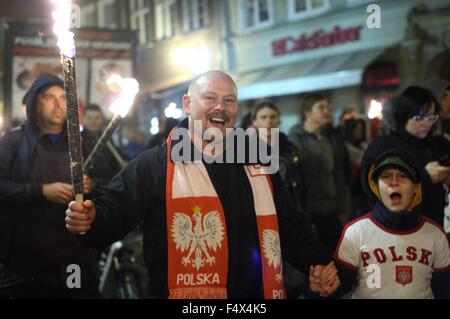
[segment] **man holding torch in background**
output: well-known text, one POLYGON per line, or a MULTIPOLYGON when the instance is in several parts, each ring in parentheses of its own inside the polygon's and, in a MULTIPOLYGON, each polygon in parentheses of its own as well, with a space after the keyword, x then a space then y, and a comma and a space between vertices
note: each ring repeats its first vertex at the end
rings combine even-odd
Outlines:
MULTIPOLYGON (((97 266, 94 252, 81 246, 74 236, 66 231, 63 219, 65 208, 70 200, 74 198, 71 182, 69 150, 66 125, 67 111, 63 80, 51 75, 42 75, 36 79, 27 95, 27 121, 18 129, 13 130, 0 139, 0 198, 2 205, 0 212, 0 262, 4 274, 8 273, 9 284, 0 285, 0 298, 92 298, 99 297, 97 286, 97 266), (67 267, 73 263, 81 268, 81 289, 70 289, 67 285, 67 279, 71 274, 67 267)), ((85 175, 83 179, 84 193, 91 193, 91 179, 85 175)))
MULTIPOLYGON (((89 168, 85 166, 85 173, 95 170, 96 175, 91 175, 95 186, 105 185, 110 181, 112 177, 120 171, 126 164, 125 160, 121 156, 115 146, 108 140, 98 148, 95 158, 88 163, 89 168)), ((98 141, 104 128, 104 115, 100 107, 95 104, 89 104, 85 109, 83 121, 84 125, 82 133, 82 140, 89 140, 95 143, 98 141)), ((96 145, 92 145, 93 150, 96 145)), ((84 164, 86 164, 86 160, 84 160, 84 164)))

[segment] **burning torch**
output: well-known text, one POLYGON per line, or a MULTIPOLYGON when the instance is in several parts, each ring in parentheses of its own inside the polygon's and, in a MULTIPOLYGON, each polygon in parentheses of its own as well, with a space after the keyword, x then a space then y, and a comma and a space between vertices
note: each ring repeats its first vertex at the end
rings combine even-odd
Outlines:
POLYGON ((83 199, 83 171, 82 167, 83 159, 79 121, 77 93, 76 86, 75 60, 74 62, 75 51, 74 34, 70 31, 71 15, 71 0, 52 0, 57 8, 52 14, 55 23, 53 30, 57 37, 57 44, 60 49, 61 57, 61 63, 63 67, 64 75, 64 86, 67 108, 67 124, 72 184, 76 202, 82 205, 83 199))
POLYGON ((102 145, 107 143, 110 138, 130 109, 139 90, 139 83, 133 78, 122 78, 121 76, 113 74, 108 78, 106 83, 109 90, 117 96, 113 101, 110 107, 110 111, 114 112, 115 114, 104 131, 82 167, 85 170, 89 168, 97 153, 98 148, 102 145))

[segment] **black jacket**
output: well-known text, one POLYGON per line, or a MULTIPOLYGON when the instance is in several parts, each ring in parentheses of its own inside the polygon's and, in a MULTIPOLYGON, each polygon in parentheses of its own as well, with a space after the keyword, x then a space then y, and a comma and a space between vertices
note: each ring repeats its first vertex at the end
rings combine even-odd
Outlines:
POLYGON ((41 132, 35 123, 35 113, 36 95, 42 88, 54 85, 63 85, 62 81, 52 76, 42 76, 34 83, 28 94, 27 111, 28 118, 24 125, 8 133, 0 139, 0 200, 2 204, 0 208, 0 260, 9 272, 58 288, 65 288, 67 275, 66 269, 69 264, 77 264, 83 269, 82 286, 96 284, 96 266, 93 252, 83 247, 74 236, 66 230, 64 221, 66 206, 52 203, 45 199, 42 192, 42 185, 46 183, 60 182, 71 183, 67 135, 65 128, 53 142, 51 137, 41 132))
MULTIPOLYGON (((79 238, 89 246, 104 246, 122 238, 143 220, 144 246, 144 255, 148 270, 152 294, 159 299, 168 297, 167 246, 166 193, 166 166, 167 144, 153 148, 144 152, 117 175, 99 197, 94 198, 97 214, 91 229, 86 235, 79 238)), ((206 168, 224 209, 226 220, 229 252, 228 285, 228 298, 263 298, 262 278, 256 220, 251 187, 244 170, 242 164, 205 164, 206 168)), ((294 206, 284 195, 279 175, 272 175, 282 249, 284 259, 301 270, 307 271, 310 264, 324 264, 329 261, 330 252, 319 243, 310 225, 301 214, 296 213, 294 206)))
POLYGON ((345 141, 340 131, 332 128, 326 129, 320 137, 328 140, 332 150, 332 154, 333 168, 331 172, 326 171, 327 163, 321 149, 321 142, 317 136, 306 131, 301 124, 297 124, 290 129, 288 136, 292 143, 296 146, 301 159, 300 174, 302 183, 301 192, 301 200, 302 206, 310 216, 328 216, 330 212, 346 213, 350 213, 350 190, 351 170, 348 152, 345 146, 345 141))
MULTIPOLYGON (((116 158, 106 144, 101 144, 98 148, 92 160, 90 165, 86 169, 86 173, 91 177, 94 184, 94 188, 103 185, 107 185, 110 181, 122 168, 121 164, 116 158)), ((93 149, 98 141, 99 137, 93 133, 85 129, 81 134, 84 145, 85 153, 84 160, 90 155, 86 152, 93 149)), ((111 143, 111 147, 115 148, 118 156, 120 156, 119 152, 111 143)), ((123 163, 126 162, 122 159, 123 163)))
POLYGON ((285 189, 287 193, 293 200, 298 210, 302 210, 302 204, 301 200, 302 192, 301 167, 301 160, 300 156, 296 147, 288 138, 284 133, 280 132, 279 135, 279 173, 285 189))

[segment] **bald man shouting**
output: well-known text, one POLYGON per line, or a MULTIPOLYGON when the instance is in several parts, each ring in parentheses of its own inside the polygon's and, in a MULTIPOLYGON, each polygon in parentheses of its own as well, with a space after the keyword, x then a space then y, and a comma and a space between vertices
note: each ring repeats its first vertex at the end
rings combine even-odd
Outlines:
POLYGON ((104 246, 121 239, 143 221, 144 252, 152 295, 157 298, 191 299, 196 298, 285 298, 282 264, 283 259, 303 271, 310 273, 310 291, 326 296, 332 294, 340 284, 334 264, 330 262, 332 253, 319 243, 310 225, 283 192, 279 174, 267 174, 264 166, 257 163, 234 163, 214 160, 217 154, 228 152, 225 146, 221 149, 208 147, 211 141, 220 144, 233 129, 238 111, 237 87, 230 76, 220 71, 209 71, 194 78, 187 93, 182 97, 183 109, 187 116, 172 132, 165 144, 156 146, 143 153, 114 178, 108 187, 91 201, 85 201, 83 206, 71 202, 66 213, 66 227, 74 233, 87 233, 79 238, 87 245, 104 246))

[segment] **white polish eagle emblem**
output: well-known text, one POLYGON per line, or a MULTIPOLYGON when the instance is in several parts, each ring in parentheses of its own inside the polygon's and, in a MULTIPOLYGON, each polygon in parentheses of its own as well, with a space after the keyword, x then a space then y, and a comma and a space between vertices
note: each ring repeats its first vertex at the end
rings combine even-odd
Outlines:
POLYGON ((182 257, 183 266, 192 265, 197 271, 207 263, 212 266, 215 262, 215 257, 210 255, 209 250, 217 251, 217 249, 222 247, 222 242, 224 238, 224 226, 220 218, 218 211, 211 211, 205 214, 202 223, 202 215, 201 210, 197 205, 192 215, 192 219, 186 214, 178 212, 174 214, 171 230, 173 240, 176 244, 176 249, 182 252, 189 250, 188 254, 182 257), (194 226, 192 222, 194 220, 194 226))
POLYGON ((278 274, 276 274, 276 280, 280 283, 283 277, 282 274, 282 261, 280 244, 280 240, 278 232, 270 229, 264 229, 263 232, 263 250, 264 256, 268 261, 268 265, 273 267, 276 270, 280 265, 280 270, 278 274))

